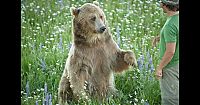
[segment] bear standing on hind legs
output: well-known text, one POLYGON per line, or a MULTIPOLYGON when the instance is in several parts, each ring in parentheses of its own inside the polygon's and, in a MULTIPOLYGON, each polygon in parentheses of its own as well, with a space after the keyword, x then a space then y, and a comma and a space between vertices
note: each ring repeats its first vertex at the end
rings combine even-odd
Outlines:
POLYGON ((111 95, 115 95, 117 91, 116 91, 115 87, 114 78, 114 73, 117 72, 119 73, 125 70, 127 70, 130 65, 137 66, 137 62, 135 56, 133 52, 129 50, 130 51, 123 50, 118 47, 116 43, 113 39, 111 34, 108 28, 108 24, 107 24, 105 15, 98 5, 90 3, 86 3, 79 8, 72 7, 71 10, 73 17, 72 27, 73 41, 72 45, 69 52, 64 71, 61 78, 59 85, 58 95, 59 101, 59 105, 63 105, 69 101, 76 100, 80 98, 86 99, 89 98, 95 98, 99 100, 103 100, 111 95))

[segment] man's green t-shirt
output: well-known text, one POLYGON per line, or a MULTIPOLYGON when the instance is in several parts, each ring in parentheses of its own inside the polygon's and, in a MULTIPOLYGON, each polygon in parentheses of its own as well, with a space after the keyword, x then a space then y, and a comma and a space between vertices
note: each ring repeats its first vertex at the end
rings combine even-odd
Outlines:
POLYGON ((168 17, 163 27, 160 32, 160 48, 159 46, 160 53, 159 51, 160 55, 160 61, 164 55, 166 48, 166 43, 172 42, 176 42, 176 49, 174 55, 172 59, 165 67, 166 68, 170 67, 176 64, 178 64, 179 60, 179 15, 178 14, 168 17))

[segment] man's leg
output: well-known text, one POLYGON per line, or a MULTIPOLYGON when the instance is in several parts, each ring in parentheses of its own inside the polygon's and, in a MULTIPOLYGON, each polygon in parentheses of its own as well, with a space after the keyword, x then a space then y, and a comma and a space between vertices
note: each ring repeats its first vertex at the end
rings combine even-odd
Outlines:
POLYGON ((163 76, 161 80, 160 80, 161 96, 162 100, 161 104, 164 105, 179 105, 179 64, 176 65, 172 67, 163 69, 163 76))

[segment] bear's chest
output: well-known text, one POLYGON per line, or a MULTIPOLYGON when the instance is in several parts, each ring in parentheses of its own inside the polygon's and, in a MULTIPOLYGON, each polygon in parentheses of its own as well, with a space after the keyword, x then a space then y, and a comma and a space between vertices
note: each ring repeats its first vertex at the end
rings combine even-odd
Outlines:
POLYGON ((95 68, 99 66, 108 66, 115 58, 116 60, 116 53, 115 55, 116 51, 112 48, 113 47, 105 44, 101 44, 103 45, 92 47, 77 47, 77 48, 75 47, 73 52, 73 56, 75 56, 76 60, 78 60, 82 62, 87 64, 89 66, 95 68))

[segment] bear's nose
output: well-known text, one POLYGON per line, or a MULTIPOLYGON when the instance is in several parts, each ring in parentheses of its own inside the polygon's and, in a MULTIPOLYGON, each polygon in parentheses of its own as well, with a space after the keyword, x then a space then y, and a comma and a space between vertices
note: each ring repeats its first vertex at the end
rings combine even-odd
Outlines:
POLYGON ((104 26, 100 28, 100 32, 103 33, 106 29, 106 27, 104 26))

